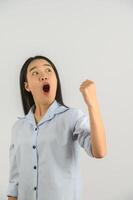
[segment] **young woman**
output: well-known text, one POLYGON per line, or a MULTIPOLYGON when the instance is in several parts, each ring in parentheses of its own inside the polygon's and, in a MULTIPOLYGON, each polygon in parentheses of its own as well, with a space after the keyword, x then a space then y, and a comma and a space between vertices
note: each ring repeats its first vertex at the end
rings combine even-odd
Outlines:
POLYGON ((46 57, 38 55, 40 56, 31 57, 25 61, 20 73, 20 87, 23 107, 25 115, 17 119, 12 128, 11 136, 11 140, 9 152, 10 165, 9 178, 9 182, 7 192, 8 200, 76 200, 80 200, 80 169, 79 165, 80 159, 80 146, 84 148, 89 157, 102 158, 106 155, 106 146, 105 133, 96 95, 96 90, 94 82, 86 79, 80 86, 80 91, 82 94, 88 109, 88 116, 82 110, 64 105, 63 101, 59 76, 56 68, 52 61, 46 57), (90 118, 90 128, 89 128, 89 116, 90 118))

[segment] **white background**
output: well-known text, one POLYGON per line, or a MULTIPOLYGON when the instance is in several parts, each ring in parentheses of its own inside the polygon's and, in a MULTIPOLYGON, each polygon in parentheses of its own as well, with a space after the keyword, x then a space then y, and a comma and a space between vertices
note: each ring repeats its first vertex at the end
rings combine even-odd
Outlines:
POLYGON ((0 94, 0 119, 1 123, 0 128, 0 199, 5 200, 8 181, 9 163, 8 154, 11 132, 11 128, 17 117, 23 115, 23 113, 20 96, 19 83, 19 72, 23 64, 28 57, 40 54, 46 56, 52 60, 56 66, 59 73, 62 86, 63 99, 65 104, 71 106, 79 108, 88 113, 87 107, 79 90, 80 85, 85 79, 89 79, 95 82, 102 117, 105 125, 108 148, 108 153, 106 157, 102 159, 89 158, 82 148, 81 169, 83 177, 83 195, 82 200, 133 200, 133 173, 132 175, 133 163, 132 155, 133 149, 133 95, 131 86, 133 83, 132 79, 133 75, 133 1, 103 0, 59 0, 55 1, 49 0, 25 0, 21 1, 13 0, 0 1, 0 94))

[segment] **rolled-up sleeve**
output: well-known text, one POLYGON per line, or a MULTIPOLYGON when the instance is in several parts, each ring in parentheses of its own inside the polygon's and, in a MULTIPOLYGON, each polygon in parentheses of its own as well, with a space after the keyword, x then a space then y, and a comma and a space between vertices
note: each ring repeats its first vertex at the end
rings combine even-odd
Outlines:
POLYGON ((84 149, 86 152, 90 157, 94 157, 92 152, 91 137, 90 131, 89 118, 88 114, 87 114, 80 109, 77 109, 75 108, 72 115, 73 132, 73 136, 72 136, 74 141, 77 140, 82 148, 84 148, 84 149))
POLYGON ((9 180, 7 190, 7 196, 17 197, 18 195, 18 177, 19 175, 17 166, 16 155, 15 143, 16 137, 15 138, 16 133, 15 128, 15 124, 14 124, 11 131, 11 140, 9 150, 9 180))

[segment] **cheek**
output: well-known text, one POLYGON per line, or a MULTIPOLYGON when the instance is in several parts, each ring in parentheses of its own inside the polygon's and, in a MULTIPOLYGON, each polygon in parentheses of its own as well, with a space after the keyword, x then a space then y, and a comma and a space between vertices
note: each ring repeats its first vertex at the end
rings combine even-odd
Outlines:
POLYGON ((30 89, 31 91, 32 89, 33 85, 32 87, 33 84, 29 74, 27 74, 27 78, 28 86, 30 89))
POLYGON ((57 79, 55 78, 53 82, 54 89, 56 90, 57 86, 57 79))
POLYGON ((54 88, 54 91, 57 87, 57 79, 55 74, 51 79, 52 88, 54 88))
POLYGON ((37 89, 37 85, 35 81, 29 79, 29 87, 31 91, 35 91, 37 89))

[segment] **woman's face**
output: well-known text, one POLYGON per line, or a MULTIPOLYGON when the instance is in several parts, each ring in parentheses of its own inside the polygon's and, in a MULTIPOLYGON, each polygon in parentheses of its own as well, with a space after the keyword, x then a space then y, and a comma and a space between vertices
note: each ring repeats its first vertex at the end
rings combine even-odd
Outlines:
POLYGON ((33 60, 29 65, 27 69, 27 82, 23 83, 25 84, 25 89, 29 92, 31 92, 34 100, 36 104, 51 104, 54 100, 56 95, 57 85, 57 79, 54 70, 50 64, 50 63, 43 59, 35 59, 37 60, 33 60), (44 91, 43 86, 47 83, 49 83, 50 87, 49 91, 47 92, 44 91))

